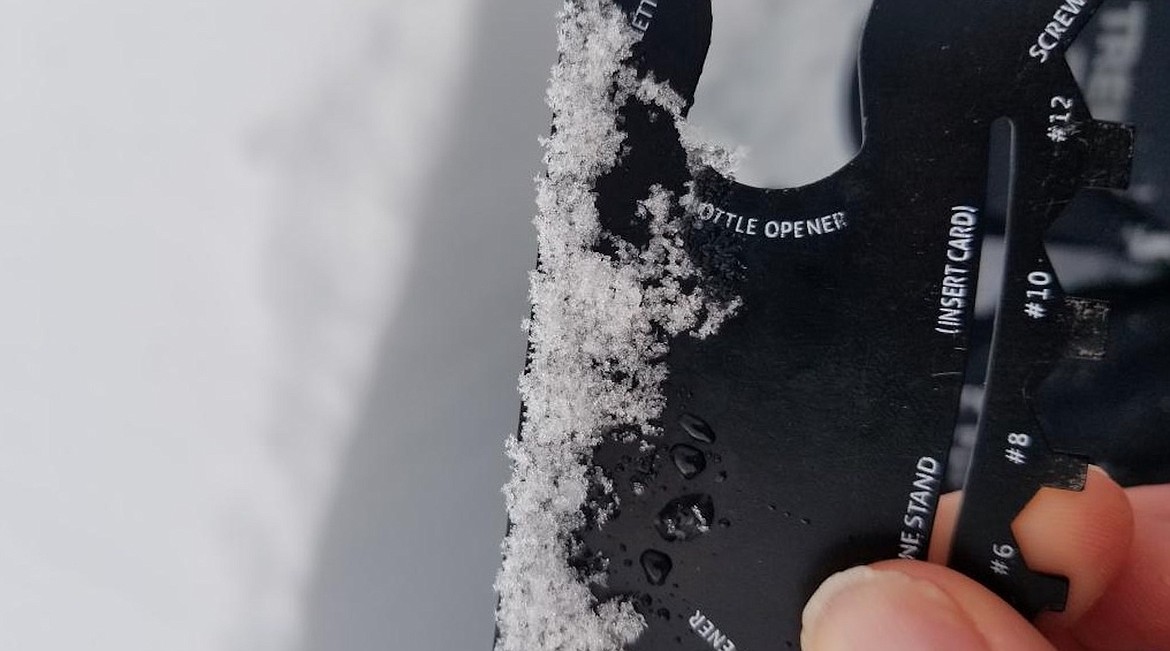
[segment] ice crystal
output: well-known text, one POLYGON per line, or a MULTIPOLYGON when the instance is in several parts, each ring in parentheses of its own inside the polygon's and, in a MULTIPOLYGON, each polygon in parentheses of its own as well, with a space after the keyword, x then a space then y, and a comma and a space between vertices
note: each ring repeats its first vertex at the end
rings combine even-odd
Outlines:
POLYGON ((662 361, 672 337, 688 332, 699 337, 712 333, 739 305, 734 301, 719 301, 704 293, 699 271, 684 250, 679 197, 659 186, 652 187, 632 218, 646 221, 649 243, 636 246, 602 231, 594 194, 595 183, 619 162, 625 140, 617 111, 630 100, 653 104, 678 118, 685 102, 669 86, 640 75, 627 63, 636 38, 623 13, 608 0, 569 0, 562 11, 559 24, 559 61, 553 70, 547 100, 554 112, 552 135, 544 140, 547 174, 537 180, 539 266, 531 275, 532 318, 526 324, 530 339, 529 361, 519 387, 526 407, 520 434, 506 445, 514 475, 504 489, 510 522, 496 587, 499 594, 497 651, 617 651, 636 640, 646 623, 627 600, 597 601, 589 587, 605 577, 584 574, 570 566, 569 557, 577 549, 571 533, 585 524, 591 488, 613 489, 605 478, 599 480, 591 463, 592 451, 608 432, 622 431, 652 438, 665 400, 660 389, 668 371, 662 361))

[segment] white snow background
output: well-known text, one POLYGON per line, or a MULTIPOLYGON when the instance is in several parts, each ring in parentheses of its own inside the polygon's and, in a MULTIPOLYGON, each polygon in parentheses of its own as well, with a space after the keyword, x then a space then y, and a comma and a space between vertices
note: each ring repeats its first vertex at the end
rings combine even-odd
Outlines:
MULTIPOLYGON (((176 0, 165 2, 0 1, 0 573, 0 651, 83 649, 128 651, 459 650, 489 647, 504 514, 500 487, 508 476, 502 446, 517 417, 516 379, 523 361, 526 274, 535 257, 533 176, 540 170, 538 136, 548 132, 543 93, 555 54, 554 1, 176 0)), ((853 153, 844 122, 850 61, 866 0, 717 0, 714 42, 692 120, 711 136, 748 148, 741 179, 774 185, 804 183, 828 174, 853 153)))

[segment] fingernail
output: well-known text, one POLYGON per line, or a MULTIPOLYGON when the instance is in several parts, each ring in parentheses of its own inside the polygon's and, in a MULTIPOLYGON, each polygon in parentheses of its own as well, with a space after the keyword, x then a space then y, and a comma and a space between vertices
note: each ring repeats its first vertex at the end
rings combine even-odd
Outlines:
POLYGON ((878 570, 862 566, 833 575, 823 583, 807 604, 803 614, 801 644, 803 651, 855 651, 859 649, 874 651, 936 651, 943 648, 952 651, 988 651, 987 643, 957 603, 935 584, 894 571, 878 570))

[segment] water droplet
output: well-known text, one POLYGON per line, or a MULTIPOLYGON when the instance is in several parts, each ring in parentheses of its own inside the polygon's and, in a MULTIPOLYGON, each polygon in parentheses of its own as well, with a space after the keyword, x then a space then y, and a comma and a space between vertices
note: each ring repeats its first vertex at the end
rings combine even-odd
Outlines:
POLYGON ((689 435, 693 439, 704 443, 711 444, 715 442, 716 438, 715 434, 711 427, 703 420, 691 414, 684 414, 679 418, 679 423, 689 435))
POLYGON ((728 528, 731 526, 731 522, 729 519, 723 518, 718 521, 718 524, 723 528, 728 528))
POLYGON ((802 517, 801 520, 802 524, 807 525, 811 525, 812 523, 811 519, 806 517, 802 517))
POLYGON ((648 581, 653 585, 663 585, 670 573, 673 567, 672 559, 666 554, 656 550, 651 549, 644 552, 641 556, 640 562, 648 581))
POLYGON ((707 461, 703 453, 699 450, 689 445, 682 444, 674 446, 671 450, 671 456, 675 466, 685 479, 690 479, 700 474, 706 467, 707 461))
POLYGON ((704 494, 695 494, 681 497, 670 502, 659 512, 656 527, 661 536, 668 541, 687 541, 703 535, 707 533, 714 518, 714 507, 712 497, 704 494))
POLYGON ((628 548, 626 544, 620 542, 619 546, 619 550, 624 553, 628 551, 628 548))
POLYGON ((630 559, 624 559, 623 562, 623 566, 627 567, 631 567, 633 565, 633 561, 630 559))
POLYGON ((656 615, 661 619, 669 621, 671 618, 671 614, 669 610, 665 608, 660 608, 656 611, 656 615))
POLYGON ((728 473, 725 471, 720 471, 716 476, 716 483, 723 483, 728 477, 728 473))

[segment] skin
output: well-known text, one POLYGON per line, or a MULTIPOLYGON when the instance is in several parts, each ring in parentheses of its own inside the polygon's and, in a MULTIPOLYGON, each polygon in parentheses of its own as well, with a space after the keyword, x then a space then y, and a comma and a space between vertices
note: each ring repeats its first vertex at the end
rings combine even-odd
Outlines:
POLYGON ((1071 585, 1064 613, 1046 613, 1031 624, 981 585, 938 564, 944 562, 962 495, 946 495, 941 502, 930 554, 931 563, 897 560, 849 570, 828 579, 806 606, 801 644, 804 651, 884 650, 1024 651, 1170 651, 1170 485, 1123 489, 1097 468, 1093 468, 1083 493, 1042 489, 1012 525, 1022 553, 1032 570, 1068 576, 1071 585))

